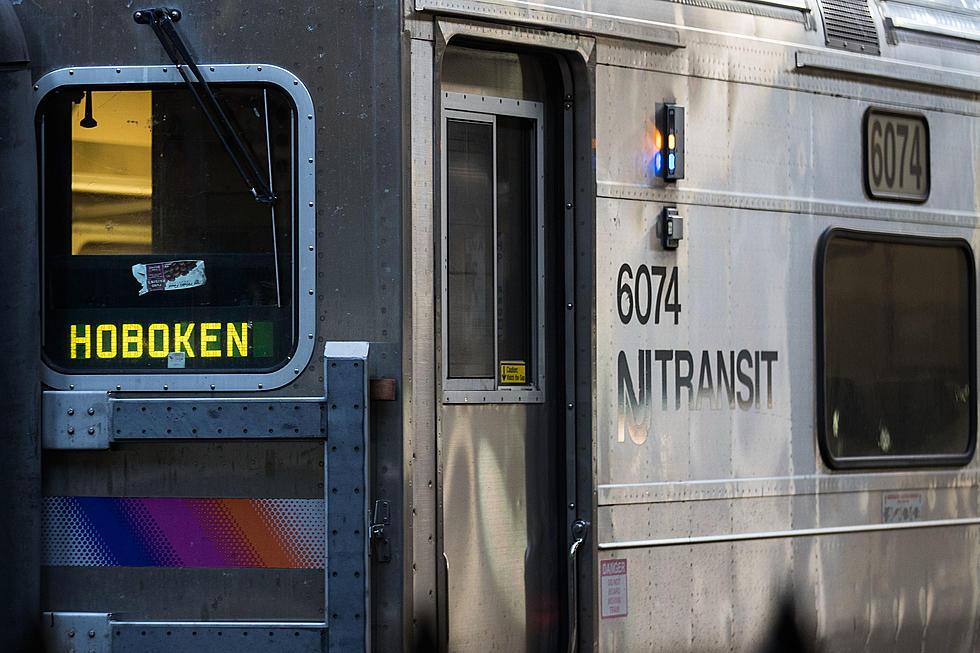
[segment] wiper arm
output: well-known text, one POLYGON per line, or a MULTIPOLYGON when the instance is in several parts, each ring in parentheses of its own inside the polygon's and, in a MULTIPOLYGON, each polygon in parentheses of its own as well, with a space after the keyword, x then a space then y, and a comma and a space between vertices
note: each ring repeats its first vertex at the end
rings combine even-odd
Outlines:
POLYGON ((270 185, 266 183, 249 151, 232 125, 179 35, 174 24, 182 16, 179 10, 160 7, 135 11, 134 16, 135 23, 150 25, 171 60, 186 83, 197 103, 257 201, 264 203, 273 203, 276 199, 270 185))

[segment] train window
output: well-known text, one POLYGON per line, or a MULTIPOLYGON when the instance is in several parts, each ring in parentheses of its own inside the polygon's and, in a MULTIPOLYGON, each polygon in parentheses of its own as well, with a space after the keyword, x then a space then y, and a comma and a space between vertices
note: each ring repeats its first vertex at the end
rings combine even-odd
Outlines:
POLYGON ((819 442, 824 459, 831 468, 966 464, 971 459, 976 439, 976 343, 974 262, 970 246, 963 240, 889 235, 833 229, 823 236, 818 262, 818 390, 819 442))
POLYGON ((542 104, 453 93, 445 93, 444 132, 444 299, 443 307, 444 383, 448 399, 474 400, 466 391, 479 391, 479 400, 516 400, 520 390, 538 393, 541 367, 539 359, 541 284, 541 253, 537 244, 540 221, 541 170, 540 151, 542 104))
POLYGON ((175 377, 222 373, 272 373, 296 355, 299 318, 297 268, 299 120, 294 96, 275 83, 211 83, 232 132, 247 149, 246 162, 232 154, 186 84, 84 84, 74 81, 47 91, 37 110, 41 154, 43 247, 43 354, 48 367, 60 374, 163 374, 175 377), (239 170, 249 163, 276 198, 272 201, 253 190, 239 170))

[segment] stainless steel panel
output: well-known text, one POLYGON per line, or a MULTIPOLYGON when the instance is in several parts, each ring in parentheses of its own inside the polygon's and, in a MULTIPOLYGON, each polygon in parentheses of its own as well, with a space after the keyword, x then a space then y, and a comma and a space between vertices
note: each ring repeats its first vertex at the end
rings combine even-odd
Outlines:
POLYGON ((480 406, 443 406, 441 432, 443 455, 443 546, 448 563, 449 623, 449 650, 526 650, 525 555, 528 548, 525 449, 529 439, 542 436, 534 430, 528 407, 508 405, 484 405, 480 406))
POLYGON ((980 475, 974 467, 961 470, 936 470, 880 471, 872 473, 855 472, 842 475, 824 474, 745 478, 702 480, 693 483, 683 482, 668 482, 609 484, 598 487, 599 503, 605 505, 690 501, 712 499, 796 496, 830 493, 852 493, 860 491, 874 491, 932 489, 936 490, 953 489, 964 490, 975 489, 980 483, 980 475))
POLYGON ((326 435, 326 425, 323 414, 324 400, 318 397, 291 397, 280 400, 231 399, 110 399, 109 404, 112 439, 191 438, 295 438, 308 437, 321 438, 326 435))
POLYGON ((111 630, 109 622, 110 615, 106 613, 63 612, 46 612, 42 614, 40 635, 46 653, 71 653, 79 649, 92 653, 110 653, 112 649, 111 630))
POLYGON ((868 530, 951 527, 979 523, 976 488, 927 489, 911 493, 922 504, 918 514, 893 523, 886 521, 883 509, 885 498, 894 491, 857 491, 811 495, 793 495, 728 499, 694 499, 655 503, 642 503, 599 507, 597 522, 598 545, 602 550, 642 546, 665 546, 687 541, 694 543, 714 539, 720 541, 738 541, 810 535, 819 532, 835 533, 868 530))
POLYGON ((41 608, 53 611, 109 611, 126 620, 239 620, 243 619, 325 620, 325 591, 323 569, 152 568, 148 567, 45 567, 41 568, 41 608))
POLYGON ((108 449, 111 436, 111 417, 108 411, 108 397, 106 392, 91 392, 71 391, 65 392, 49 391, 42 394, 41 408, 42 412, 42 447, 46 449, 108 449))
MULTIPOLYGON (((540 26, 566 31, 622 38, 670 47, 685 47, 696 51, 703 42, 724 33, 741 35, 758 43, 777 42, 808 46, 815 54, 825 50, 824 24, 811 10, 812 5, 796 0, 765 2, 714 0, 675 0, 668 2, 639 3, 628 0, 549 0, 545 2, 532 2, 525 0, 415 0, 417 11, 452 14, 485 20, 540 26)), ((944 65, 964 73, 974 70, 976 49, 963 39, 976 39, 976 34, 968 29, 969 19, 963 19, 960 31, 935 22, 951 16, 941 7, 930 28, 950 38, 913 39, 906 30, 898 34, 879 13, 878 3, 871 3, 875 24, 886 23, 892 38, 880 40, 882 57, 863 56, 857 67, 846 72, 864 74, 866 64, 884 70, 896 60, 912 61, 927 65, 936 64, 940 48, 944 65)))
POLYGON ((215 442, 211 441, 120 443, 108 451, 51 451, 44 454, 43 495, 50 496, 262 497, 287 498, 323 497, 323 443, 319 441, 256 442, 252 441, 215 442))
POLYGON ((263 653, 267 652, 302 653, 319 653, 327 650, 328 631, 325 624, 304 622, 227 622, 223 623, 205 622, 140 622, 114 621, 110 623, 112 633, 112 647, 113 652, 168 653, 175 651, 207 650, 211 653, 263 653))
MULTIPOLYGON (((257 442, 256 441, 149 442, 119 445, 108 451, 52 451, 44 453, 44 496, 228 497, 310 498, 323 496, 324 468, 323 444, 319 441, 257 442)), ((42 567, 42 608, 49 610, 86 610, 119 612, 136 619, 233 619, 247 618, 324 619, 325 590, 323 569, 235 569, 120 567, 42 567)))
POLYGON ((330 487, 325 493, 327 505, 326 562, 323 574, 327 587, 326 598, 329 626, 328 644, 331 652, 371 649, 371 509, 372 489, 370 481, 371 433, 369 424, 368 363, 369 342, 330 342, 324 346, 324 394, 326 399, 328 441, 325 445, 326 479, 330 487))
POLYGON ((435 295, 431 292, 409 292, 413 288, 434 289, 434 254, 435 240, 433 220, 434 187, 433 168, 433 48, 430 42, 411 40, 411 231, 405 246, 407 277, 404 322, 404 426, 403 451, 405 471, 406 561, 403 572, 407 602, 405 618, 406 641, 418 640, 420 649, 434 646, 437 633, 436 552, 437 504, 436 499, 436 401, 437 397, 435 355, 435 295))
MULTIPOLYGON (((737 205, 728 198, 755 199, 752 208, 794 210, 786 200, 824 203, 832 213, 861 211, 866 205, 860 166, 863 112, 874 102, 894 102, 896 97, 865 98, 863 91, 855 97, 834 97, 746 84, 732 84, 720 79, 699 79, 602 65, 597 71, 597 160, 597 182, 616 196, 663 201, 652 193, 663 190, 668 198, 672 189, 650 173, 653 102, 673 101, 686 107, 686 136, 687 178, 676 185, 676 191, 728 193, 699 203, 737 205)), ((957 182, 957 174, 942 174, 954 161, 971 159, 970 141, 957 136, 970 131, 971 117, 922 109, 929 123, 933 154, 933 191, 927 204, 911 214, 918 219, 938 220, 937 211, 948 215, 943 221, 968 215, 976 202, 970 185, 957 182)), ((800 212, 821 212, 822 206, 801 206, 800 212)), ((695 200, 678 194, 677 202, 695 200)), ((904 209, 886 204, 881 208, 904 209)))
MULTIPOLYGON (((824 649, 909 650, 973 650, 977 638, 978 462, 953 470, 834 474, 824 467, 815 446, 813 263, 819 235, 829 226, 966 238, 976 250, 977 107, 963 96, 793 73, 796 51, 774 43, 699 34, 698 47, 672 51, 600 38, 597 70, 596 373, 598 509, 596 535, 600 559, 628 559, 629 616, 599 620, 599 650, 759 650, 775 636, 780 615, 795 610, 799 632, 824 649), (867 201, 862 187, 860 142, 862 113, 868 105, 901 106, 923 113, 936 134, 932 178, 941 186, 921 208, 867 201), (621 319, 620 270, 630 264, 633 302, 638 265, 678 267, 679 321, 621 319), (669 186, 649 173, 654 103, 669 101, 686 106, 687 178, 669 186), (735 405, 730 404, 715 356, 743 352, 776 351, 777 357, 755 382, 753 365, 751 403, 737 401, 750 389, 736 377, 735 405), (676 206, 686 219, 686 236, 676 253, 664 252, 656 238, 657 217, 664 206, 676 206), (916 521, 884 523, 888 493, 909 492, 922 504, 916 521), (690 352, 690 389, 677 383, 677 352, 690 352), (698 360, 707 351, 709 369, 698 360)), ((887 67, 862 59, 863 74, 888 73, 887 67)), ((603 599, 601 582, 595 589, 600 606, 603 599)))
POLYGON ((603 620, 600 630, 599 650, 704 651, 757 650, 778 640, 779 617, 786 605, 796 609, 801 636, 825 650, 973 650, 977 618, 976 541, 979 526, 949 530, 941 537, 928 530, 893 533, 865 533, 784 540, 708 544, 602 553, 602 558, 627 558, 629 575, 629 618, 603 620))
POLYGON ((944 70, 940 71, 934 67, 915 64, 897 64, 891 61, 886 65, 881 65, 875 60, 841 53, 825 52, 799 51, 796 55, 796 67, 807 72, 809 70, 857 73, 902 86, 911 82, 944 89, 974 93, 980 92, 980 75, 968 71, 944 70))

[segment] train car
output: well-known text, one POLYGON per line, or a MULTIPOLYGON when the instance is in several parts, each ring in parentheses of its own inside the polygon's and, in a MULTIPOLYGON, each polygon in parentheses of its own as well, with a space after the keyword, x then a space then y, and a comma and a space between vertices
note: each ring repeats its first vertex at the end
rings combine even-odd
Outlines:
POLYGON ((128 652, 213 651, 730 651, 763 650, 973 651, 980 648, 980 464, 977 460, 976 251, 980 244, 980 9, 977 0, 354 0, 331 3, 185 0, 170 7, 92 0, 0 0, 0 153, 2 256, 2 499, 5 650, 128 652))

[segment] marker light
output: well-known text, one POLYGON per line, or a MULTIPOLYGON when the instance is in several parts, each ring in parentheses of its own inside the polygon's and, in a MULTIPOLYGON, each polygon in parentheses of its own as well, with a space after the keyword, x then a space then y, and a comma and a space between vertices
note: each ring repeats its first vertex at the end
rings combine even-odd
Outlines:
POLYGON ((669 183, 684 178, 685 174, 684 115, 684 107, 676 104, 669 103, 657 106, 657 128, 663 136, 663 142, 665 146, 661 150, 666 163, 660 177, 669 183))

